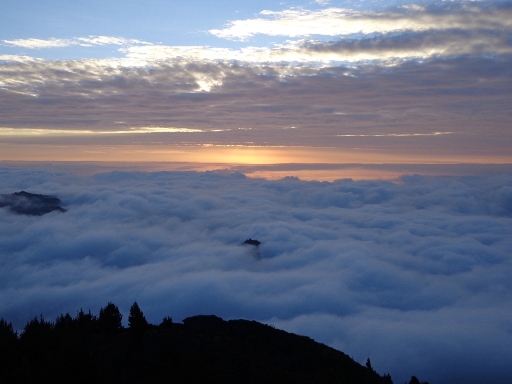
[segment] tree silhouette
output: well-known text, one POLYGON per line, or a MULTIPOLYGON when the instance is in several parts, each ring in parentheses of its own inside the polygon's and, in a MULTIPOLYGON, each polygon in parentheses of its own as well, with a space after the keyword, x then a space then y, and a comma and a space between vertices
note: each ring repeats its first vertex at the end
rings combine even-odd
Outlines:
POLYGON ((165 329, 170 329, 172 326, 173 322, 171 317, 167 316, 165 316, 162 321, 159 325, 160 328, 165 329))
POLYGON ((40 317, 35 317, 26 324, 20 338, 21 343, 27 357, 32 361, 42 361, 45 359, 47 351, 51 349, 53 345, 52 332, 54 329, 54 324, 45 320, 41 314, 40 317))
POLYGON ((367 360, 365 366, 371 371, 373 371, 373 368, 371 364, 370 358, 367 358, 367 360))
POLYGON ((392 378, 391 377, 389 373, 388 373, 384 375, 383 374, 382 378, 385 383, 389 384, 393 384, 392 378))
POLYGON ((107 333, 113 333, 121 329, 122 329, 122 315, 119 310, 117 306, 110 301, 105 307, 101 308, 99 314, 97 322, 100 330, 107 333))
POLYGON ((148 325, 148 323, 143 313, 137 303, 138 302, 134 302, 130 309, 130 311, 128 319, 128 324, 131 330, 136 331, 142 331, 146 329, 148 325))
POLYGON ((0 382, 9 382, 9 374, 15 362, 17 357, 17 345, 18 337, 17 333, 13 330, 12 323, 5 321, 2 317, 0 320, 0 382))
MULTIPOLYGON (((74 318, 68 313, 58 316, 54 323, 44 320, 42 315, 27 322, 19 338, 11 324, 0 317, 0 383, 72 382, 83 383, 124 382, 128 383, 149 382, 201 382, 205 381, 226 382, 268 382, 270 378, 277 382, 309 383, 313 382, 326 383, 354 382, 370 384, 393 384, 390 375, 381 376, 374 371, 368 358, 366 368, 344 354, 302 336, 294 335, 254 321, 240 320, 225 321, 215 315, 197 316, 185 319, 182 324, 173 324, 171 317, 165 317, 158 328, 148 323, 136 302, 131 306, 129 320, 130 330, 120 332, 122 316, 117 306, 110 302, 100 310, 99 318, 81 309, 74 318), (286 361, 282 361, 282 356, 287 356, 286 361)), ((410 384, 428 384, 413 377, 410 384)))
POLYGON ((419 380, 416 376, 412 376, 409 382, 409 384, 430 384, 427 382, 423 382, 419 380))
POLYGON ((75 320, 71 317, 69 313, 64 314, 66 315, 62 315, 62 314, 58 316, 55 322, 55 330, 59 332, 62 332, 67 331, 73 329, 75 324, 75 320))
POLYGON ((75 318, 76 323, 79 330, 83 333, 91 333, 96 325, 97 321, 97 317, 93 315, 89 309, 88 313, 86 313, 81 309, 80 309, 75 318))
POLYGON ((0 345, 4 345, 8 343, 12 343, 16 342, 17 338, 17 333, 13 330, 12 323, 7 323, 2 317, 0 320, 0 345))
POLYGON ((54 328, 54 326, 51 322, 45 321, 41 313, 39 318, 36 316, 31 320, 27 322, 21 335, 21 340, 28 340, 26 339, 35 340, 40 340, 49 336, 51 332, 54 328))

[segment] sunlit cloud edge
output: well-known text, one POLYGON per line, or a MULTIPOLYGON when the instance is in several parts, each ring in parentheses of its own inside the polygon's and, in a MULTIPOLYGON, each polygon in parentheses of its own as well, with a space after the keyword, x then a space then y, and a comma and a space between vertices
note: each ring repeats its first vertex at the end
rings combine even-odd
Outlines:
POLYGON ((60 130, 56 129, 32 128, 14 128, 0 127, 0 136, 65 136, 88 135, 114 135, 133 134, 156 133, 192 133, 205 132, 200 129, 172 127, 134 127, 127 130, 112 130, 108 131, 90 130, 74 130, 64 129, 60 130))

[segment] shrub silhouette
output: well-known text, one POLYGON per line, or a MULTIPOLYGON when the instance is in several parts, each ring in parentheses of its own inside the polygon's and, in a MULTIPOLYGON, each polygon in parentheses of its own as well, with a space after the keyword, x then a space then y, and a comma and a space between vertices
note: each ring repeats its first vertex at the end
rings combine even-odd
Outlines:
POLYGON ((167 316, 165 317, 164 317, 162 321, 159 325, 160 328, 164 329, 168 329, 172 327, 173 321, 171 317, 167 316))

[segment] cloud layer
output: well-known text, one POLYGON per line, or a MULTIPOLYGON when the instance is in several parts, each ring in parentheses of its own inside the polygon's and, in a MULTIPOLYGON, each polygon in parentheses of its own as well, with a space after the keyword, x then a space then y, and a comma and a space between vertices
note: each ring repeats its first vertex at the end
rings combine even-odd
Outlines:
POLYGON ((473 30, 481 30, 510 29, 512 25, 511 19, 512 13, 509 6, 486 6, 459 4, 453 4, 441 6, 433 5, 428 7, 411 4, 394 10, 376 11, 371 10, 361 11, 339 8, 330 8, 313 11, 301 9, 292 9, 281 11, 262 11, 259 18, 233 21, 225 28, 210 30, 212 34, 222 38, 245 40, 257 34, 276 36, 300 37, 315 35, 335 36, 357 34, 386 33, 408 31, 443 30, 450 29, 473 30))
MULTIPOLYGON (((374 161, 372 153, 400 154, 405 158, 411 155, 438 155, 443 162, 477 161, 510 162, 512 143, 509 102, 512 97, 512 75, 509 56, 485 57, 463 55, 458 57, 431 59, 422 63, 406 62, 393 67, 365 66, 330 66, 318 68, 275 64, 256 65, 183 59, 154 61, 149 66, 130 66, 119 59, 63 61, 48 61, 30 58, 9 61, 0 66, 0 134, 5 145, 35 143, 60 146, 92 144, 117 145, 174 145, 307 146, 341 148, 351 150, 363 149, 369 153, 366 160, 360 159, 348 162, 374 161), (90 139, 58 139, 59 130, 65 137, 70 131, 91 132, 90 139), (105 133, 125 132, 115 140, 105 137, 105 133), (47 135, 27 135, 35 130, 48 130, 47 135), (450 132, 440 136, 435 132, 450 132), (156 128, 167 128, 166 133, 156 128), (183 128, 179 134, 175 128, 183 128)), ((319 46, 308 42, 301 49, 308 51, 350 49, 348 45, 319 46)))
POLYGON ((82 307, 96 312, 110 300, 118 304, 125 315, 136 299, 150 321, 156 323, 168 314, 178 321, 189 315, 213 313, 225 318, 250 318, 309 336, 341 350, 363 363, 369 355, 377 371, 389 371, 396 382, 404 382, 413 374, 431 382, 504 383, 510 378, 512 287, 510 283, 512 240, 512 176, 474 177, 405 177, 397 184, 384 181, 339 181, 332 183, 304 182, 291 178, 272 182, 224 172, 112 172, 83 177, 73 173, 1 165, 1 193, 26 190, 60 197, 68 211, 35 218, 15 215, 0 209, 0 315, 13 322, 19 330, 32 315, 41 313, 47 318, 82 307), (240 245, 247 237, 262 241, 259 251, 240 245))
MULTIPOLYGON (((370 163, 374 153, 398 154, 409 160, 410 155, 437 155, 442 162, 511 162, 510 101, 512 97, 512 19, 510 2, 459 3, 420 5, 414 4, 370 10, 323 7, 316 9, 293 8, 262 11, 258 17, 231 21, 226 28, 209 31, 219 38, 216 45, 170 45, 102 35, 83 37, 37 39, 31 38, 2 40, 4 53, 0 55, 0 145, 19 145, 25 151, 34 152, 27 144, 80 146, 84 141, 69 139, 70 133, 99 132, 87 145, 105 141, 105 145, 184 145, 330 147, 353 151, 362 150, 370 163), (83 49, 84 55, 104 46, 116 49, 101 58, 47 60, 32 54, 43 50, 83 49), (262 33, 277 39, 273 44, 259 44, 262 33), (251 43, 226 44, 228 39, 250 39, 251 43), (26 135, 34 129, 48 130, 47 135, 26 135), (104 138, 104 133, 122 133, 116 140, 104 138), (145 135, 129 135, 133 132, 152 133, 145 135), (60 132, 66 139, 54 139, 60 132)), ((10 154, 2 159, 15 159, 10 154)))

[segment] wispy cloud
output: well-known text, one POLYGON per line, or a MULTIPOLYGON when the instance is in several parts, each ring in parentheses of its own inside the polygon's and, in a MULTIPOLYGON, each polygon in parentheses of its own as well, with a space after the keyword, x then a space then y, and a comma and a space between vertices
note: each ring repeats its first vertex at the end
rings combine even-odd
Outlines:
MULTIPOLYGON (((512 8, 504 6, 452 5, 448 6, 404 6, 384 11, 360 11, 338 8, 330 8, 319 10, 291 9, 280 11, 262 11, 259 18, 233 21, 225 29, 209 30, 213 35, 223 38, 243 40, 259 34, 289 37, 293 40, 271 46, 248 46, 238 49, 204 46, 170 46, 121 37, 103 36, 39 39, 32 38, 26 39, 2 40, 4 46, 32 49, 103 46, 110 45, 117 46, 122 58, 122 65, 135 66, 144 66, 156 61, 179 60, 240 61, 250 63, 297 63, 314 65, 322 63, 380 60, 384 63, 389 60, 472 54, 508 54, 512 52, 512 44, 509 36, 512 30, 512 8), (318 40, 319 36, 335 37, 333 41, 318 40)), ((2 55, 0 61, 18 61, 22 59, 14 55, 2 55)))
POLYGON ((83 47, 109 45, 125 46, 138 45, 153 45, 150 43, 135 39, 128 39, 119 37, 99 36, 90 36, 88 37, 79 37, 68 39, 51 38, 49 39, 38 39, 34 38, 9 40, 2 40, 2 43, 9 46, 31 49, 60 48, 72 46, 81 46, 83 47))
POLYGON ((435 132, 431 133, 395 133, 373 134, 341 134, 336 136, 343 137, 415 137, 428 136, 432 136, 449 135, 454 133, 452 132, 435 132))
POLYGON ((483 29, 494 30, 499 28, 510 29, 512 25, 512 10, 506 7, 502 8, 494 8, 473 6, 461 6, 445 7, 431 9, 419 6, 379 12, 375 11, 357 11, 340 8, 331 8, 315 11, 300 9, 292 9, 281 11, 262 11, 259 18, 233 21, 224 29, 213 29, 209 32, 220 38, 240 40, 245 40, 258 34, 274 36, 301 37, 315 35, 334 36, 358 34, 385 33, 404 31, 415 31, 455 29, 468 30, 478 30, 483 29))
POLYGON ((119 135, 134 134, 157 133, 193 133, 202 132, 204 130, 187 128, 165 127, 133 127, 127 130, 82 130, 78 129, 74 130, 64 129, 46 129, 42 128, 38 129, 34 128, 16 128, 0 127, 0 136, 29 136, 33 137, 42 136, 72 136, 95 135, 119 135))
POLYGON ((495 31, 481 31, 477 32, 447 29, 440 31, 411 32, 394 35, 381 35, 369 38, 353 39, 341 39, 336 41, 326 42, 307 40, 296 42, 295 51, 302 52, 303 58, 307 57, 311 60, 334 61, 353 61, 380 60, 383 64, 390 60, 397 59, 403 59, 426 58, 435 56, 444 57, 475 54, 479 55, 488 54, 512 54, 512 43, 509 32, 495 31))
POLYGON ((11 46, 27 48, 31 49, 52 48, 57 48, 66 47, 72 45, 76 45, 76 43, 71 40, 67 39, 58 39, 54 38, 43 40, 45 39, 41 39, 32 38, 28 39, 5 40, 1 40, 3 44, 11 46))

